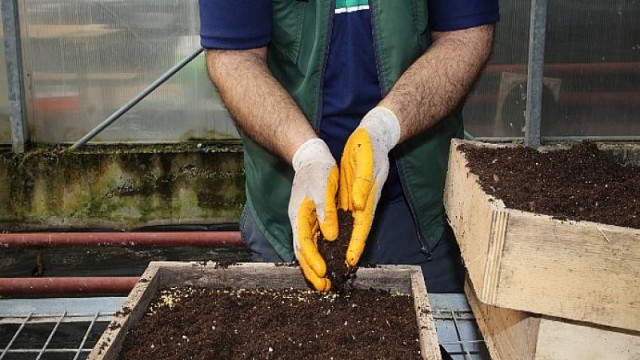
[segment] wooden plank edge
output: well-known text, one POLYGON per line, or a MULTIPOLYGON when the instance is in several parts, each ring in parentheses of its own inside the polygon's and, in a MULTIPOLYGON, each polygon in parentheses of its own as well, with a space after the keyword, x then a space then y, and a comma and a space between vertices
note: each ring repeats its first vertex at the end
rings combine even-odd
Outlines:
POLYGON ((497 298, 501 269, 501 262, 504 249, 506 235, 509 216, 509 212, 498 209, 495 204, 490 204, 491 212, 491 218, 489 246, 487 259, 487 263, 485 269, 484 282, 482 286, 482 294, 480 298, 482 302, 491 304, 495 302, 497 298))
POLYGON ((476 296, 471 283, 467 281, 465 285, 465 292, 492 359, 497 360, 505 359, 544 360, 563 359, 567 360, 606 359, 635 360, 640 352, 640 332, 620 329, 560 318, 540 315, 482 304, 476 296))
POLYGON ((471 282, 468 277, 465 286, 465 293, 488 350, 493 360, 510 360, 514 359, 523 360, 534 360, 538 338, 538 332, 540 325, 540 317, 528 313, 495 307, 490 305, 482 304, 478 298, 471 282))
MULTIPOLYGON (((460 145, 466 144, 472 146, 479 146, 480 144, 468 140, 452 139, 449 166, 447 177, 447 182, 466 184, 470 191, 478 196, 490 213, 488 232, 467 237, 486 236, 487 249, 485 254, 470 254, 465 250, 469 247, 462 243, 465 239, 458 225, 448 220, 458 240, 465 264, 480 257, 485 257, 485 263, 482 270, 469 268, 471 280, 477 292, 477 296, 483 303, 494 304, 497 299, 501 268, 501 261, 504 248, 507 229, 510 213, 510 209, 506 208, 503 201, 485 193, 480 184, 479 177, 470 171, 468 161, 463 152, 458 149, 460 145), (451 169, 453 162, 458 163, 458 169, 451 169)), ((474 196, 461 197, 464 209, 469 202, 475 200, 474 196)), ((459 206, 445 201, 445 209, 450 212, 452 206, 459 206)), ((503 144, 485 144, 490 147, 501 148, 508 146, 503 144)), ((475 238, 469 241, 479 241, 475 238)))
POLYGON ((122 334, 126 334, 131 326, 139 320, 147 309, 150 302, 155 295, 159 285, 160 279, 156 276, 160 268, 151 262, 120 308, 116 313, 88 356, 87 360, 113 360, 117 359, 125 338, 122 334))
POLYGON ((572 321, 565 319, 543 316, 540 325, 536 358, 541 360, 562 359, 573 360, 596 359, 637 360, 640 356, 640 332, 634 331, 629 331, 586 323, 572 321))
POLYGON ((414 301, 414 307, 418 324, 419 336, 421 355, 423 359, 434 360, 442 360, 432 309, 428 300, 427 290, 424 282, 424 278, 420 267, 417 267, 417 270, 411 272, 411 281, 412 293, 414 301))

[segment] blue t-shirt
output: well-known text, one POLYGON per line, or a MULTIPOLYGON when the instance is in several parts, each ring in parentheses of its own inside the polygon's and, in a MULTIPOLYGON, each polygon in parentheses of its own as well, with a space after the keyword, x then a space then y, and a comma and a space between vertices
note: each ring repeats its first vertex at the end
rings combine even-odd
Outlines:
MULTIPOLYGON (((332 35, 324 78, 322 116, 320 120, 319 135, 328 145, 335 159, 339 163, 346 140, 355 129, 364 115, 383 98, 377 71, 375 54, 368 0, 335 0, 335 13, 333 22, 332 35)), ((204 48, 235 49, 245 49, 265 46, 270 42, 271 28, 271 2, 266 0, 244 0, 240 1, 218 0, 200 0, 201 43, 204 48)), ((428 5, 430 30, 435 31, 452 31, 497 22, 499 18, 498 0, 431 0, 428 5)), ((389 175, 383 189, 380 204, 403 199, 398 171, 392 155, 389 175)))

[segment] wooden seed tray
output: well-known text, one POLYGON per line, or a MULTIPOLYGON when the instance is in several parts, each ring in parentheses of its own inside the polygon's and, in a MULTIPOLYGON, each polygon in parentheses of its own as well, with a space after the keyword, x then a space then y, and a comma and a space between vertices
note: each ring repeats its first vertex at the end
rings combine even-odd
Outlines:
POLYGON ((558 220, 549 216, 506 208, 503 202, 488 195, 480 187, 477 176, 469 171, 465 155, 457 148, 463 143, 479 146, 501 146, 458 140, 453 140, 451 148, 444 198, 448 219, 455 233, 472 283, 477 292, 478 300, 489 305, 626 329, 640 331, 640 230, 583 221, 558 220))
POLYGON ((478 299, 471 284, 467 281, 465 291, 471 307, 488 349, 493 360, 548 360, 557 359, 570 360, 601 359, 636 360, 640 351, 640 332, 634 332, 590 324, 577 322, 482 304, 478 299))
MULTIPOLYGON (((287 288, 308 289, 299 268, 290 266, 280 266, 270 263, 244 263, 227 266, 218 266, 213 262, 206 263, 166 262, 151 262, 139 281, 131 292, 121 308, 96 344, 88 358, 92 360, 110 360, 117 359, 127 333, 145 313, 150 303, 157 295, 159 289, 170 287, 253 288, 261 288, 282 289, 287 288)), ((421 353, 425 359, 441 359, 435 327, 420 266, 394 266, 390 265, 359 269, 353 287, 367 289, 371 288, 388 290, 412 295, 418 324, 421 353)))

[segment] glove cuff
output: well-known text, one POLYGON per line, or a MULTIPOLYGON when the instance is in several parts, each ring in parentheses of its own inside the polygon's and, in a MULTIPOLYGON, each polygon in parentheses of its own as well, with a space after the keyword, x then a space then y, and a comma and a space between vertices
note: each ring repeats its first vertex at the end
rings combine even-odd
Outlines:
POLYGON ((376 138, 381 140, 388 153, 399 141, 401 131, 399 122, 396 116, 389 108, 378 106, 368 112, 362 120, 359 126, 366 128, 367 131, 376 138))
POLYGON ((311 163, 320 163, 335 164, 335 161, 326 143, 321 138, 313 138, 303 143, 296 151, 292 159, 293 170, 297 172, 298 170, 311 163))

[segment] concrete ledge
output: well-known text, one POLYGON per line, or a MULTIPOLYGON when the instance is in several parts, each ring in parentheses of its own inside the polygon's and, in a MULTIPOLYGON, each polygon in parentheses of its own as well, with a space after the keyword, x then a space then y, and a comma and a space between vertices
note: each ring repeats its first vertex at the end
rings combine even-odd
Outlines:
POLYGON ((177 144, 173 145, 103 145, 87 146, 76 152, 66 152, 67 146, 37 146, 18 156, 8 152, 0 154, 0 231, 25 231, 42 229, 109 228, 128 230, 142 226, 177 224, 206 224, 237 221, 245 200, 242 145, 236 144, 177 144))

